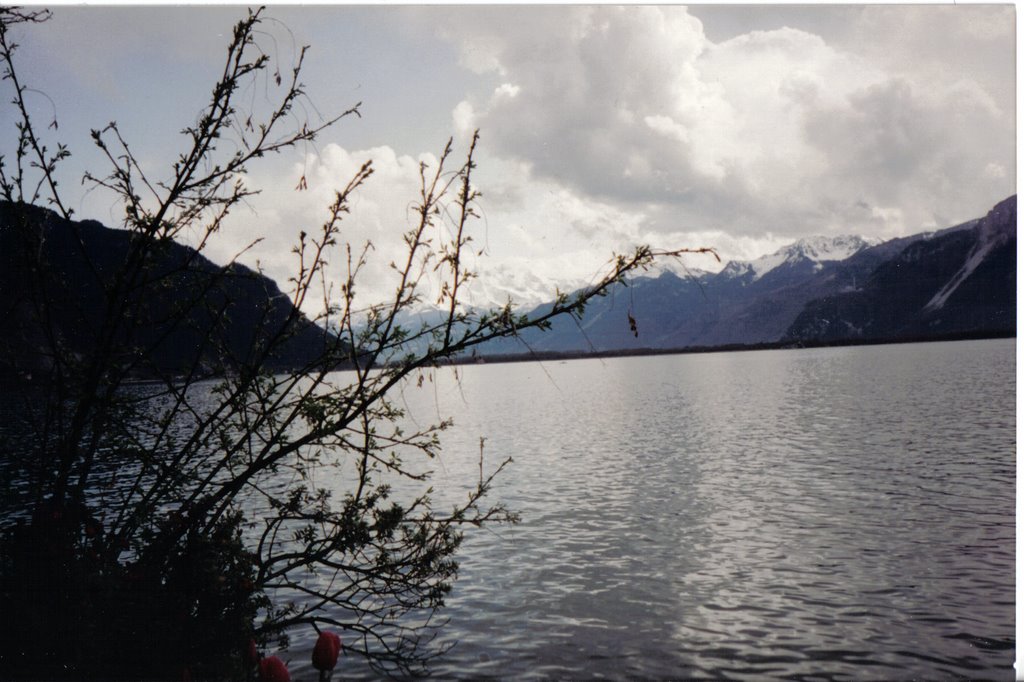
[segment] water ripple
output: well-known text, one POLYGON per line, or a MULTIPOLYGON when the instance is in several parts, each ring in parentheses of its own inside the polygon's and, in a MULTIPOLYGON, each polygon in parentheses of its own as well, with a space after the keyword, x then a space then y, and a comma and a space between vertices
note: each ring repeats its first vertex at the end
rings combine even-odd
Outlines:
MULTIPOLYGON (((523 514, 522 524, 469 534, 463 544, 462 570, 444 614, 450 621, 437 642, 457 645, 433 665, 440 679, 784 679, 797 680, 1007 679, 1013 674, 1015 435, 1014 340, 574 361, 542 367, 532 363, 463 367, 460 386, 441 373, 428 393, 409 387, 404 397, 415 418, 430 422, 438 414, 455 416, 434 483, 439 506, 463 495, 467 482, 476 481, 479 438, 486 435, 488 465, 512 456, 515 462, 498 481, 491 498, 523 514)), ((310 638, 299 632, 289 654, 296 679, 310 677, 310 638)), ((345 659, 340 678, 373 678, 359 660, 345 659)))

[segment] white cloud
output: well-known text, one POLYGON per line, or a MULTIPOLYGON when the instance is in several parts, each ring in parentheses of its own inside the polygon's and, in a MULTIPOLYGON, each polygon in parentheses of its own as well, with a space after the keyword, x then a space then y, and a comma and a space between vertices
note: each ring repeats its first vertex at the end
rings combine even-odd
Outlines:
POLYGON ((869 5, 861 8, 855 20, 845 23, 846 30, 837 37, 837 41, 844 49, 855 50, 890 73, 913 79, 930 88, 944 88, 950 83, 961 81, 975 82, 999 100, 1001 108, 1012 109, 1014 99, 1015 37, 1015 8, 1011 5, 968 5, 869 5))
POLYGON ((453 109, 452 117, 456 135, 463 139, 471 135, 476 127, 474 109, 470 102, 463 100, 453 109))
POLYGON ((862 232, 887 236, 916 231, 923 225, 969 218, 1013 191, 1012 172, 1001 176, 993 168, 1014 168, 1014 120, 995 84, 1013 84, 995 67, 1011 60, 1004 47, 1012 44, 1012 12, 976 7, 969 15, 932 7, 900 7, 866 9, 834 44, 811 32, 790 28, 748 32, 715 45, 704 36, 701 24, 681 7, 579 7, 479 10, 448 24, 443 34, 459 45, 464 62, 497 77, 491 97, 472 100, 473 122, 483 129, 492 154, 528 163, 534 176, 627 211, 645 209, 651 230, 671 230, 673 223, 753 235, 766 233, 797 236, 815 232, 862 232), (963 59, 946 46, 978 47, 982 56, 963 59), (955 63, 952 77, 939 78, 943 65, 955 63), (919 57, 905 45, 919 46, 919 57))
MULTIPOLYGON (((1004 142, 1012 137, 1013 125, 996 115, 983 97, 975 97, 956 85, 945 90, 922 93, 910 81, 895 79, 854 92, 843 105, 808 111, 806 128, 808 140, 830 163, 812 187, 821 201, 850 204, 852 199, 878 207, 901 208, 906 221, 901 227, 904 232, 917 231, 922 224, 951 224, 977 214, 979 197, 991 204, 1013 191, 1013 183, 985 171, 990 167, 1012 167, 1015 149, 1004 142)), ((840 210, 832 217, 852 221, 856 216, 840 210)))
MULTIPOLYGON (((351 152, 335 144, 327 144, 318 155, 309 155, 291 164, 267 165, 247 178, 249 185, 264 190, 249 202, 253 211, 237 211, 211 245, 207 256, 224 263, 238 251, 238 245, 259 237, 263 240, 240 259, 253 267, 257 263, 283 287, 296 268, 298 258, 291 252, 301 230, 313 235, 326 218, 336 190, 344 187, 365 161, 372 161, 374 174, 351 198, 351 214, 344 218, 339 240, 357 250, 368 241, 374 245, 356 288, 361 305, 380 302, 392 296, 398 278, 388 264, 405 258, 406 249, 402 236, 416 223, 415 203, 420 191, 420 162, 436 169, 437 157, 400 155, 387 146, 351 152), (295 190, 304 175, 308 189, 295 190)), ((583 196, 555 182, 534 178, 528 164, 494 159, 480 162, 474 184, 484 194, 480 202, 481 218, 470 225, 472 241, 463 263, 479 274, 479 281, 469 288, 467 302, 482 305, 500 303, 508 291, 521 303, 537 303, 552 298, 556 285, 585 284, 604 271, 613 254, 642 243, 644 215, 583 196)), ((344 248, 335 248, 328 278, 336 292, 345 272, 344 248)), ((428 303, 436 295, 437 287, 424 280, 428 303)), ((430 235, 436 245, 445 235, 442 226, 430 235)), ((315 301, 306 310, 313 313, 315 301)))
POLYGON ((689 144, 692 140, 686 127, 678 123, 669 116, 662 115, 644 116, 644 123, 651 129, 668 137, 684 144, 689 144))
MULTIPOLYGON (((474 128, 482 129, 476 180, 483 193, 476 245, 487 253, 474 267, 493 278, 482 289, 506 282, 526 293, 552 281, 589 279, 614 252, 647 242, 659 247, 715 246, 725 258, 751 259, 808 234, 851 233, 889 237, 975 218, 1015 189, 1014 11, 1007 7, 872 6, 763 8, 756 12, 706 7, 693 12, 720 18, 711 40, 694 14, 679 6, 534 6, 298 10, 285 16, 314 46, 308 73, 318 108, 323 88, 338 86, 326 103, 364 99, 366 118, 322 137, 319 156, 268 159, 253 169, 252 182, 267 192, 232 217, 232 234, 217 239, 217 258, 232 255, 249 235, 266 237, 253 253, 282 284, 295 264, 290 249, 302 228, 309 232, 323 221, 335 188, 343 186, 364 160, 372 159, 378 171, 358 193, 341 238, 357 245, 368 239, 377 247, 360 294, 366 302, 390 292, 388 263, 398 253, 419 186, 419 151, 435 148, 450 131, 463 149, 474 128), (293 190, 304 172, 310 189, 293 190), (338 77, 338 63, 358 75, 338 77)), ((32 53, 38 72, 68 75, 51 89, 62 112, 73 103, 84 127, 104 122, 90 112, 110 109, 102 74, 93 73, 77 87, 76 57, 97 48, 74 29, 104 25, 113 48, 85 56, 81 64, 117 66, 118 79, 135 73, 127 94, 166 88, 164 98, 122 97, 124 106, 166 101, 130 138, 153 146, 152 129, 180 130, 159 119, 191 121, 206 89, 196 91, 192 67, 222 43, 220 13, 203 37, 167 38, 186 15, 83 10, 32 53), (169 48, 143 70, 140 46, 166 43, 169 48)), ((72 163, 90 152, 76 147, 72 163)), ((141 150, 142 158, 168 154, 141 150)), ((712 268, 701 258, 693 267, 712 268)))
POLYGON ((984 172, 986 176, 998 179, 1004 179, 1007 175, 1007 170, 1003 165, 996 163, 990 163, 986 165, 984 172))
MULTIPOLYGON (((238 244, 261 236, 262 241, 240 260, 248 265, 259 265, 282 286, 296 272, 297 256, 291 252, 302 230, 314 237, 326 220, 337 191, 344 188, 366 161, 372 162, 374 173, 351 197, 351 213, 343 218, 338 240, 341 245, 351 244, 357 254, 368 241, 373 245, 368 265, 357 282, 356 295, 362 305, 380 302, 393 293, 398 280, 388 264, 405 253, 402 237, 415 223, 414 205, 420 190, 420 162, 436 169, 437 158, 427 153, 419 156, 398 155, 388 146, 350 152, 336 144, 328 144, 319 153, 300 157, 293 164, 265 165, 246 178, 248 186, 261 188, 262 192, 248 202, 253 211, 237 210, 211 245, 209 257, 222 262, 234 254, 238 244), (308 189, 300 191, 296 189, 303 175, 308 189)), ((333 249, 328 276, 336 295, 346 272, 344 248, 333 249)))

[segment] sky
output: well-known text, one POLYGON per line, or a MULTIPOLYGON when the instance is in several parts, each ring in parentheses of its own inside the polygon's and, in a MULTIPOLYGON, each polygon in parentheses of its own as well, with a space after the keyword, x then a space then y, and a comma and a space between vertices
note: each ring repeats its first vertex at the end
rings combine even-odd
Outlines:
MULTIPOLYGON (((644 243, 661 249, 710 246, 728 259, 752 260, 805 236, 852 234, 885 239, 953 225, 985 214, 992 205, 1016 191, 1015 9, 1014 5, 554 6, 283 6, 270 8, 260 41, 288 69, 299 45, 310 45, 303 77, 310 98, 304 109, 312 122, 361 102, 361 118, 346 118, 309 145, 249 167, 246 182, 263 192, 234 214, 208 254, 222 262, 258 236, 264 241, 240 258, 283 282, 295 265, 290 249, 300 231, 322 223, 331 199, 366 159, 377 171, 356 198, 342 236, 356 245, 372 240, 375 249, 359 291, 366 302, 386 296, 393 285, 387 265, 399 252, 419 183, 419 162, 434 163, 449 136, 463 155, 474 128, 481 131, 475 183, 482 193, 474 235, 479 276, 469 302, 487 304, 510 293, 529 303, 592 279, 614 254, 644 243), (305 174, 308 190, 294 189, 305 174)), ((113 197, 80 184, 83 170, 105 171, 88 131, 116 120, 146 169, 161 178, 185 142, 180 130, 194 121, 221 68, 227 38, 243 7, 55 7, 50 22, 19 33, 21 75, 35 90, 34 113, 59 119, 59 135, 73 153, 61 181, 77 215, 117 226, 121 212, 113 197)), ((691 267, 714 270, 721 266, 705 255, 686 261, 691 267)))

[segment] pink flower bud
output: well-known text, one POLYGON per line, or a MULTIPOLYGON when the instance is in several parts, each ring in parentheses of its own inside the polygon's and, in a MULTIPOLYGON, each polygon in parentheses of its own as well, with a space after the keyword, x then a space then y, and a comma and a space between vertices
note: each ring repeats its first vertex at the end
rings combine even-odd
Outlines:
POLYGON ((276 656, 271 656, 260 660, 258 675, 260 682, 290 682, 290 675, 284 663, 276 656))
POLYGON ((329 671, 333 670, 337 663, 338 657, 342 649, 340 638, 336 633, 329 631, 321 632, 313 650, 312 657, 313 667, 320 671, 329 671))

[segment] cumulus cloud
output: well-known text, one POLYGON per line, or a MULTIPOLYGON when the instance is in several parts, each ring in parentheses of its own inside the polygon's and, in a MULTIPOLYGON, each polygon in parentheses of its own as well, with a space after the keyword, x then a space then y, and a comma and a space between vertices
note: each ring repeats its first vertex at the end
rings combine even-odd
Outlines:
MULTIPOLYGON (((332 142, 318 153, 296 158, 291 164, 265 166, 245 179, 248 185, 262 191, 248 202, 251 211, 237 210, 209 247, 208 256, 221 263, 236 255, 240 244, 261 239, 239 259, 250 266, 258 266, 283 286, 296 271, 297 257, 292 251, 301 230, 313 236, 324 222, 336 191, 345 186, 367 160, 373 164, 374 175, 352 195, 350 214, 345 217, 327 277, 336 295, 345 276, 344 244, 350 244, 357 253, 366 242, 372 244, 368 263, 357 281, 356 293, 363 306, 384 301, 393 295, 398 279, 391 262, 403 263, 407 249, 402 236, 416 223, 415 204, 420 192, 420 163, 434 170, 439 159, 429 153, 415 157, 399 154, 387 146, 349 151, 332 142), (305 178, 305 190, 297 191, 300 178, 305 178)), ((615 251, 624 251, 644 241, 643 226, 645 216, 578 194, 555 182, 535 178, 527 164, 493 158, 478 168, 474 184, 484 196, 479 203, 481 217, 469 225, 472 241, 463 263, 481 276, 466 290, 467 303, 484 306, 503 303, 507 293, 518 303, 539 303, 552 297, 556 286, 582 285, 604 271, 615 251)), ((440 225, 428 236, 437 244, 450 235, 448 223, 440 225)), ((437 295, 438 287, 428 276, 423 282, 427 304, 437 295)), ((313 312, 317 302, 311 301, 306 312, 313 312)))
POLYGON ((674 153, 668 158, 658 153, 662 136, 643 121, 671 123, 666 117, 681 111, 691 117, 698 114, 694 88, 701 87, 688 66, 705 46, 699 24, 681 8, 561 7, 478 11, 447 26, 446 35, 459 42, 463 61, 479 71, 493 71, 500 81, 487 101, 471 102, 476 124, 483 127, 498 153, 529 161, 537 174, 599 196, 633 199, 683 193, 703 182, 705 173, 684 162, 687 155, 674 153), (531 20, 527 26, 515 20, 528 10, 531 20), (485 55, 478 46, 488 45, 485 55))
POLYGON ((979 7, 961 15, 953 8, 866 8, 833 44, 815 33, 786 27, 746 33, 718 43, 707 40, 700 22, 681 7, 581 7, 488 9, 472 11, 446 23, 442 34, 459 46, 463 65, 495 79, 490 96, 469 98, 458 107, 456 120, 484 128, 494 154, 528 164, 534 176, 626 210, 644 210, 648 228, 669 234, 681 223, 698 230, 720 229, 746 235, 852 231, 888 237, 970 217, 1013 191, 1015 117, 1005 106, 1006 67, 1012 59, 1012 10, 979 7), (949 45, 979 50, 964 61, 949 45), (962 63, 942 77, 942 65, 953 61, 962 63))
MULTIPOLYGON (((708 37, 699 18, 679 6, 505 6, 420 9, 403 14, 448 42, 466 78, 464 87, 447 84, 443 91, 461 93, 449 101, 451 132, 463 147, 475 128, 483 131, 476 182, 483 195, 471 266, 482 274, 469 296, 477 304, 497 303, 507 290, 524 302, 538 302, 558 284, 576 284, 591 280, 612 254, 645 243, 664 248, 714 246, 727 259, 753 259, 803 235, 850 233, 888 237, 949 225, 981 214, 1015 187, 1015 118, 1013 94, 1013 12, 1003 8, 875 7, 805 8, 821 19, 788 26, 759 14, 763 27, 708 37)), ((265 240, 243 258, 283 282, 293 270, 296 235, 321 223, 334 192, 368 159, 377 172, 355 198, 341 238, 358 246, 369 241, 375 246, 359 292, 365 303, 385 297, 395 284, 388 264, 403 251, 401 236, 411 223, 410 207, 419 189, 419 162, 436 163, 434 156, 398 153, 399 146, 369 146, 326 144, 319 154, 265 166, 249 180, 266 191, 251 202, 256 213, 234 215, 234 237, 217 241, 220 258, 231 255, 256 221, 265 240), (293 190, 305 174, 308 191, 293 190)), ((714 270, 713 261, 697 258, 686 264, 714 270)), ((803 16, 792 9, 779 17, 803 16)))
POLYGON ((239 259, 250 266, 258 265, 282 286, 296 271, 298 260, 292 249, 298 242, 300 231, 314 236, 327 219, 337 191, 345 187, 365 162, 371 162, 375 173, 350 198, 351 213, 343 217, 342 226, 327 275, 336 296, 346 275, 344 244, 350 244, 357 255, 367 243, 372 245, 368 264, 357 281, 356 294, 362 305, 383 302, 394 290, 398 279, 389 264, 406 252, 402 238, 415 222, 414 205, 420 191, 420 163, 436 169, 438 159, 429 153, 418 156, 400 155, 388 146, 349 151, 331 142, 317 153, 298 157, 290 164, 264 165, 245 179, 248 186, 261 189, 261 193, 247 202, 252 211, 237 209, 210 247, 209 256, 222 263, 236 254, 239 245, 259 238, 259 242, 239 259), (301 178, 306 180, 304 191, 297 190, 301 178))
MULTIPOLYGON (((244 257, 284 283, 295 265, 290 250, 300 230, 315 231, 334 195, 365 160, 372 159, 378 171, 358 193, 341 238, 358 245, 370 240, 376 247, 360 293, 367 302, 390 292, 388 263, 399 255, 419 185, 420 153, 452 134, 462 149, 476 127, 483 130, 476 181, 483 193, 476 245, 485 252, 473 266, 482 272, 481 292, 507 282, 525 295, 539 284, 591 278, 612 253, 646 242, 659 247, 714 246, 727 258, 753 258, 804 235, 846 233, 888 237, 944 226, 978 216, 1016 188, 1015 9, 1008 6, 729 6, 519 6, 281 9, 285 25, 269 24, 286 64, 296 44, 314 44, 306 74, 317 108, 327 112, 363 99, 365 118, 322 136, 319 155, 269 158, 254 167, 250 182, 266 192, 236 214, 212 255, 223 261, 256 235, 265 239, 244 257), (294 191, 304 173, 309 190, 294 191)), ((143 160, 173 157, 182 123, 192 121, 206 91, 194 79, 213 79, 235 11, 207 10, 201 33, 176 30, 195 18, 182 10, 72 9, 63 12, 25 48, 26 67, 59 111, 75 111, 60 128, 87 140, 88 129, 116 117, 143 160)), ((118 210, 93 193, 76 205, 79 213, 116 223, 118 210)), ((98 153, 87 144, 76 147, 69 164, 89 165, 98 153)))
POLYGON ((505 287, 517 302, 538 303, 551 298, 556 284, 565 287, 583 285, 605 271, 614 253, 621 253, 646 242, 644 232, 649 217, 642 211, 628 209, 577 191, 554 180, 535 176, 530 163, 491 157, 480 163, 476 178, 481 193, 482 220, 475 227, 475 244, 483 253, 472 265, 481 275, 481 281, 470 292, 470 302, 480 305, 502 301, 500 291, 505 287))
MULTIPOLYGON (((895 79, 853 92, 843 104, 807 110, 805 127, 808 143, 830 161, 813 186, 819 198, 837 205, 865 202, 878 209, 900 210, 908 223, 902 227, 913 229, 928 222, 936 226, 970 216, 979 196, 997 200, 1000 195, 992 196, 993 188, 1007 195, 1013 187, 985 170, 1012 164, 1014 149, 1002 146, 1001 140, 1012 136, 1012 129, 994 113, 983 93, 955 87, 940 92, 920 93, 907 80, 895 79)), ((832 218, 849 222, 855 220, 854 214, 839 209, 832 218)))
POLYGON ((1011 115, 1015 101, 1014 72, 1015 62, 1015 8, 1011 5, 904 5, 900 6, 871 5, 860 8, 855 18, 843 24, 834 41, 842 49, 858 52, 866 59, 890 73, 910 78, 926 89, 943 89, 953 83, 966 81, 976 83, 998 102, 999 107, 1011 115))

